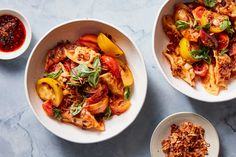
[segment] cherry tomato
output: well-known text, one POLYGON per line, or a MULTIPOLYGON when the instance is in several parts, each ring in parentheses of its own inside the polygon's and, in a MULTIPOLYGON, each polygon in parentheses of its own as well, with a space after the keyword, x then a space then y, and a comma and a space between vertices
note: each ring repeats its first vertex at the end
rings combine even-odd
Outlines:
POLYGON ((44 110, 47 114, 48 116, 53 117, 54 115, 53 108, 53 104, 52 100, 49 100, 45 101, 42 105, 42 106, 44 110))
POLYGON ((221 50, 226 49, 228 47, 229 43, 229 36, 227 34, 223 33, 220 33, 216 35, 216 38, 218 42, 218 49, 221 50))
POLYGON ((201 6, 200 6, 196 8, 192 11, 193 13, 193 14, 197 16, 197 18, 201 19, 203 14, 206 10, 207 9, 201 6))
POLYGON ((200 38, 203 44, 208 47, 213 48, 217 48, 218 47, 218 43, 215 37, 208 34, 202 29, 200 31, 200 38))
POLYGON ((199 76, 201 77, 205 77, 207 75, 208 71, 208 65, 206 63, 202 62, 198 62, 193 64, 194 73, 199 76))
POLYGON ((102 66, 103 66, 107 67, 116 78, 120 79, 121 77, 119 65, 115 59, 109 56, 103 55, 101 58, 101 62, 102 66))

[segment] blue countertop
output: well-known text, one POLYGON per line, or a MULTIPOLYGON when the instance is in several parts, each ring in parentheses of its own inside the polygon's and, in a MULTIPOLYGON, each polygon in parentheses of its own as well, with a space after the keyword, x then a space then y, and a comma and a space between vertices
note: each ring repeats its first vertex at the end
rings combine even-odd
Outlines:
POLYGON ((167 116, 173 113, 183 111, 189 111, 197 113, 204 116, 213 123, 219 133, 221 146, 221 152, 220 156, 229 157, 236 157, 236 100, 222 103, 205 103, 194 100, 185 96, 172 88, 163 77, 155 62, 152 52, 152 30, 156 13, 165 0, 90 0, 63 0, 59 1, 53 0, 10 0, 0 0, 1 8, 12 8, 21 11, 28 19, 32 28, 33 36, 31 44, 26 53, 14 60, 6 61, 0 61, 0 157, 76 157, 150 157, 149 145, 152 132, 158 123, 167 116), (50 28, 68 20, 87 17, 101 19, 116 25, 130 35, 138 45, 142 53, 146 63, 148 74, 148 90, 145 103, 137 119, 127 129, 117 136, 109 140, 100 143, 85 145, 72 143, 59 138, 51 133, 38 122, 34 116, 26 100, 24 89, 24 73, 27 60, 30 53, 33 47, 36 43, 50 28))

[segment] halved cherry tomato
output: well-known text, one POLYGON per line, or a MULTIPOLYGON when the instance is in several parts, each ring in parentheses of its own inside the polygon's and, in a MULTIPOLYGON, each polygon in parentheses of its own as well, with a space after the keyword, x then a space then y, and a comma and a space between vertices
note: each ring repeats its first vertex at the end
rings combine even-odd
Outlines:
POLYGON ((200 6, 196 8, 192 11, 192 12, 195 18, 200 19, 201 19, 203 15, 206 10, 207 9, 201 6, 200 6))
POLYGON ((101 58, 101 62, 102 66, 106 66, 116 78, 120 79, 121 77, 119 66, 119 62, 118 64, 117 61, 113 58, 109 56, 103 55, 101 58))
POLYGON ((218 43, 215 37, 208 34, 202 29, 200 31, 200 38, 203 44, 208 47, 213 48, 217 48, 218 47, 218 43))
POLYGON ((82 36, 75 42, 77 43, 81 44, 80 45, 88 47, 93 49, 94 50, 99 50, 99 48, 97 42, 97 35, 95 34, 87 34, 82 36))
POLYGON ((193 64, 194 73, 199 76, 201 77, 205 77, 207 75, 208 71, 208 65, 204 62, 198 62, 193 64))
POLYGON ((45 101, 42 105, 42 106, 44 110, 47 114, 48 116, 53 117, 54 115, 53 108, 53 104, 52 100, 49 100, 45 101))
POLYGON ((216 38, 218 42, 218 49, 221 50, 226 49, 228 47, 229 43, 229 36, 227 34, 223 33, 220 33, 216 35, 216 38))
POLYGON ((123 113, 128 110, 131 104, 131 103, 128 99, 128 101, 123 100, 125 99, 120 98, 116 98, 115 100, 110 103, 110 107, 112 111, 112 114, 117 115, 121 115, 119 114, 123 113))

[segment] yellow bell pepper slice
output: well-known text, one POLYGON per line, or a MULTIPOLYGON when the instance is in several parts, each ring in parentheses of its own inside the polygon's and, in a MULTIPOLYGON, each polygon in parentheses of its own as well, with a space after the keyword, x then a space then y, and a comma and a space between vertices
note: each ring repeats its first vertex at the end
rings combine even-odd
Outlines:
POLYGON ((51 78, 42 78, 38 80, 36 84, 36 90, 39 96, 42 100, 47 100, 51 99, 53 101, 53 105, 57 107, 59 106, 63 98, 63 93, 58 81, 55 80, 51 78))
POLYGON ((124 53, 119 47, 108 38, 105 34, 101 33, 99 35, 98 34, 97 43, 100 49, 107 55, 109 55, 113 57, 117 57, 123 55, 124 53))
POLYGON ((189 40, 185 38, 182 38, 179 43, 180 49, 180 55, 185 59, 190 62, 194 62, 198 61, 198 60, 192 57, 190 53, 191 51, 191 46, 189 40))

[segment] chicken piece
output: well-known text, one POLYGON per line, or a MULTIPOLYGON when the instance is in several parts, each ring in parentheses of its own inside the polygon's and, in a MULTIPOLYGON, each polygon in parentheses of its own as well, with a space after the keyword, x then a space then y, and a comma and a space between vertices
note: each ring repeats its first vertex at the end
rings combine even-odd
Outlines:
POLYGON ((220 87, 226 88, 228 83, 229 78, 230 80, 232 68, 231 59, 227 54, 220 55, 218 52, 214 51, 214 55, 216 62, 215 68, 214 69, 216 81, 216 84, 220 87))
POLYGON ((183 3, 179 3, 175 5, 174 16, 175 14, 175 21, 179 21, 177 20, 183 21, 189 24, 190 28, 194 27, 195 24, 194 19, 194 18, 189 7, 183 3))
POLYGON ((78 46, 74 49, 69 49, 65 51, 65 55, 74 62, 80 64, 84 64, 88 66, 88 67, 92 67, 92 64, 95 58, 100 56, 101 55, 92 49, 85 47, 78 46))
POLYGON ((73 117, 73 115, 69 113, 69 111, 64 112, 61 116, 62 116, 62 121, 64 122, 73 124, 84 129, 95 129, 100 131, 104 131, 105 129, 104 123, 103 121, 99 122, 98 122, 92 114, 86 109, 82 109, 79 115, 79 117, 73 117))
POLYGON ((218 13, 230 16, 231 17, 236 17, 236 4, 234 0, 225 0, 223 1, 225 2, 223 6, 221 3, 218 3, 215 9, 218 13))
POLYGON ((214 65, 210 64, 209 66, 209 70, 207 76, 203 78, 202 77, 202 81, 203 85, 207 92, 211 93, 209 94, 217 95, 219 94, 220 88, 216 83, 216 81, 214 69, 214 65))
POLYGON ((188 63, 181 57, 174 54, 175 53, 170 54, 166 52, 164 52, 165 57, 168 59, 171 65, 171 68, 172 74, 174 77, 178 77, 182 79, 192 86, 193 87, 195 87, 195 74, 192 65, 188 63))
POLYGON ((162 20, 163 28, 165 32, 169 39, 173 42, 178 42, 182 37, 182 36, 178 30, 177 29, 175 25, 175 23, 172 17, 173 16, 168 15, 164 15, 166 16, 163 16, 162 20))
POLYGON ((112 73, 108 72, 109 73, 102 74, 100 77, 101 80, 107 84, 109 89, 110 89, 113 94, 123 96, 124 88, 124 86, 121 79, 117 79, 112 73))
POLYGON ((45 67, 45 71, 48 72, 50 67, 54 64, 56 64, 64 60, 65 58, 66 60, 65 50, 72 49, 74 49, 74 45, 72 44, 68 41, 64 42, 63 40, 62 42, 58 43, 54 48, 48 51, 48 55, 47 55, 45 67))

